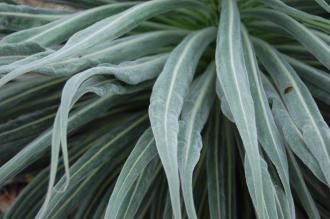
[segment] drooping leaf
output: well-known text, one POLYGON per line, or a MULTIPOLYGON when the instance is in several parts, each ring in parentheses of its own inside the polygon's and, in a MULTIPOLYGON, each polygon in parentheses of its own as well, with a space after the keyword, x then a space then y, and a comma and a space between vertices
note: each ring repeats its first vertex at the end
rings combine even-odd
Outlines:
POLYGON ((327 181, 328 185, 330 185, 330 130, 323 118, 312 96, 295 71, 278 53, 276 50, 261 40, 254 39, 258 56, 270 74, 274 81, 276 86, 280 92, 281 97, 283 99, 294 122, 300 130, 305 143, 308 145, 310 151, 317 159, 327 181))
MULTIPOLYGON (((91 48, 85 51, 78 57, 74 57, 42 66, 33 71, 43 74, 55 76, 72 75, 85 69, 94 67, 106 63, 117 64, 121 62, 135 59, 156 52, 159 48, 178 43, 186 35, 187 31, 156 31, 124 37, 117 40, 102 43, 102 44, 91 48)), ((0 66, 0 72, 6 73, 23 66, 31 62, 40 59, 54 52, 42 52, 4 66, 0 66)))
POLYGON ((266 4, 273 8, 281 11, 298 19, 312 26, 327 30, 329 30, 330 21, 320 16, 314 15, 310 13, 307 13, 297 8, 291 7, 280 0, 266 0, 265 3, 266 4))
POLYGON ((117 218, 120 210, 125 203, 124 201, 130 190, 133 186, 138 177, 142 174, 148 165, 157 155, 157 151, 154 138, 151 129, 147 129, 139 139, 130 155, 126 161, 122 170, 118 178, 114 189, 107 207, 105 215, 106 218, 117 218))
POLYGON ((268 218, 268 217, 265 207, 264 195, 263 191, 259 189, 263 187, 261 167, 261 160, 258 145, 254 106, 249 86, 246 69, 243 58, 241 37, 240 34, 240 18, 237 7, 236 2, 229 0, 223 0, 221 6, 221 12, 220 23, 217 42, 216 55, 217 75, 229 106, 236 124, 241 135, 246 152, 246 162, 250 165, 252 177, 254 182, 253 186, 256 198, 254 203, 257 213, 260 218, 268 218))
POLYGON ((21 30, 33 27, 42 25, 61 18, 71 13, 70 11, 66 10, 54 10, 50 9, 36 8, 24 5, 13 5, 2 3, 0 3, 0 29, 15 31, 21 30))
POLYGON ((273 22, 281 27, 290 34, 303 45, 309 51, 326 67, 330 70, 330 46, 328 45, 316 35, 316 34, 306 27, 289 16, 281 12, 273 10, 267 9, 251 9, 245 12, 250 16, 258 17, 269 20, 269 21, 273 22))
POLYGON ((113 40, 121 36, 136 27, 144 21, 156 15, 180 8, 195 8, 206 12, 208 8, 199 2, 190 0, 179 1, 171 0, 160 0, 158 1, 150 1, 142 3, 128 9, 122 13, 111 17, 106 18, 87 28, 82 31, 78 32, 71 37, 61 49, 44 58, 18 68, 5 75, 4 77, 0 79, 0 87, 15 78, 23 74, 36 69, 44 65, 72 57, 77 57, 83 51, 88 49, 97 44, 97 42, 108 40, 113 40))
POLYGON ((63 42, 64 41, 73 34, 80 30, 84 29, 97 21, 117 13, 129 7, 134 5, 134 3, 120 3, 116 4, 111 4, 103 6, 98 7, 78 13, 68 17, 63 18, 45 25, 21 31, 15 33, 8 36, 4 38, 0 41, 0 45, 3 45, 16 43, 20 43, 24 46, 24 42, 33 42, 43 46, 48 46, 63 42))
POLYGON ((183 100, 188 92, 188 88, 192 79, 199 60, 207 46, 214 40, 216 32, 214 28, 208 28, 189 34, 171 53, 165 64, 163 71, 157 79, 153 88, 149 109, 149 114, 151 125, 155 138, 158 152, 166 173, 168 180, 171 197, 171 201, 174 214, 177 219, 181 219, 180 198, 180 185, 178 169, 177 152, 177 140, 179 129, 179 117, 183 104, 183 100))
MULTIPOLYGON (((142 218, 144 217, 146 212, 151 204, 152 199, 150 197, 155 197, 156 195, 155 191, 152 191, 156 188, 152 188, 151 189, 152 185, 156 185, 156 179, 159 174, 161 167, 158 157, 155 157, 143 171, 138 178, 131 189, 130 193, 126 197, 124 203, 126 204, 121 206, 118 216, 118 218, 128 219, 137 217, 142 218), (151 194, 146 193, 150 190, 151 194)), ((154 146, 156 150, 156 146, 154 145, 154 146)), ((157 150, 156 151, 157 154, 157 150)))
POLYGON ((330 78, 329 73, 323 71, 306 64, 298 60, 288 56, 284 56, 290 64, 296 71, 302 79, 304 79, 310 83, 312 83, 316 86, 325 90, 330 93, 330 78))
MULTIPOLYGON (((82 156, 70 169, 71 174, 70 179, 71 183, 69 185, 67 175, 64 175, 56 185, 56 190, 59 190, 64 187, 70 188, 75 186, 78 184, 86 177, 87 173, 93 170, 106 162, 109 156, 114 156, 118 152, 123 149, 123 147, 135 140, 135 139, 142 131, 145 126, 146 120, 146 115, 142 116, 140 115, 134 115, 127 119, 125 123, 124 121, 121 126, 117 127, 105 136, 99 139, 99 141, 82 156)), ((50 174, 50 178, 46 198, 43 205, 38 214, 38 218, 43 218, 52 211, 56 209, 56 204, 61 204, 61 192, 54 192, 53 187, 55 180, 55 175, 50 174)), ((58 155, 55 152, 54 155, 58 155)), ((52 165, 51 170, 52 172, 52 165)))
POLYGON ((311 152, 304 141, 304 138, 301 132, 290 116, 288 111, 275 89, 267 78, 263 76, 262 80, 267 96, 270 101, 272 105, 272 112, 274 116, 276 123, 282 131, 284 137, 290 148, 299 158, 313 173, 320 180, 325 183, 326 183, 325 177, 319 165, 318 161, 311 152))
POLYGON ((266 95, 262 83, 260 75, 261 73, 258 66, 252 43, 248 34, 245 28, 242 28, 242 33, 243 45, 245 61, 249 79, 252 97, 254 102, 256 117, 256 123, 258 136, 258 140, 270 159, 274 165, 279 176, 285 192, 286 202, 282 205, 287 209, 282 209, 285 213, 285 217, 295 218, 295 211, 292 193, 290 187, 289 171, 288 168, 287 158, 283 141, 277 128, 269 107, 266 95))
POLYGON ((214 89, 215 85, 214 81, 215 77, 215 64, 211 63, 203 75, 199 76, 192 84, 186 97, 185 97, 181 115, 180 125, 178 137, 178 164, 180 176, 182 192, 187 212, 189 218, 197 218, 193 195, 193 185, 192 181, 194 168, 199 160, 202 147, 202 141, 201 132, 208 117, 209 111, 212 106, 215 94, 214 89))

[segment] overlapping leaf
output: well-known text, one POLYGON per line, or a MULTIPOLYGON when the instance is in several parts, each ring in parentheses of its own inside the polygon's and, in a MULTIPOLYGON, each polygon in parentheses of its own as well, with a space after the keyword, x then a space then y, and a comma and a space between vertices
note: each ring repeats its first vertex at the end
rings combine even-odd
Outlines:
POLYGON ((240 34, 240 18, 235 1, 227 0, 223 0, 221 6, 221 13, 216 52, 217 75, 236 124, 241 135, 246 152, 246 156, 247 162, 250 166, 254 184, 251 185, 254 189, 249 192, 255 191, 255 206, 258 216, 262 218, 268 218, 268 217, 265 207, 265 203, 263 191, 259 189, 263 187, 261 167, 261 160, 258 147, 256 126, 254 105, 249 86, 249 82, 247 77, 247 73, 243 58, 242 44, 240 34))
POLYGON ((171 53, 165 64, 163 71, 157 79, 155 83, 151 97, 149 109, 149 115, 152 129, 154 134, 159 155, 165 170, 168 180, 170 190, 172 206, 176 219, 181 219, 180 200, 180 184, 178 171, 177 150, 177 140, 179 129, 179 117, 183 104, 183 100, 187 93, 199 60, 205 49, 215 38, 215 28, 207 28, 202 30, 189 34, 171 53))

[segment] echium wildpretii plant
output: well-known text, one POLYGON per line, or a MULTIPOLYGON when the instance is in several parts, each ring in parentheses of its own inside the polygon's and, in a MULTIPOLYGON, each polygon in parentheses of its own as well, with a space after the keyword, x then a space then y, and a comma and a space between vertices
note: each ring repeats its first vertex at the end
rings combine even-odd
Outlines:
POLYGON ((330 218, 330 131, 326 121, 330 121, 330 34, 329 6, 326 0, 168 0, 136 1, 84 0, 60 1, 65 7, 58 9, 17 5, 14 0, 0 4, 0 26, 1 30, 0 51, 0 164, 0 184, 4 190, 28 175, 33 178, 0 217, 5 219, 84 218, 177 218, 210 218, 214 219, 249 218, 271 219, 280 218, 330 218))

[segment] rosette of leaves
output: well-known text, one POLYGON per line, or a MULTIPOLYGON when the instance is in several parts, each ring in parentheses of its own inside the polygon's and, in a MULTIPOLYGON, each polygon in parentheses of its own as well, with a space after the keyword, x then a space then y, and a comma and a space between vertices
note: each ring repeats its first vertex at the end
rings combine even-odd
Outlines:
POLYGON ((287 0, 155 0, 149 1, 63 0, 60 4, 69 5, 71 10, 38 8, 15 4, 14 0, 0 4, 1 39, 0 44, 0 152, 0 185, 4 188, 18 176, 33 175, 32 179, 2 216, 7 219, 16 218, 200 218, 330 218, 330 132, 329 128, 330 82, 330 35, 329 4, 324 0, 295 1, 287 0))

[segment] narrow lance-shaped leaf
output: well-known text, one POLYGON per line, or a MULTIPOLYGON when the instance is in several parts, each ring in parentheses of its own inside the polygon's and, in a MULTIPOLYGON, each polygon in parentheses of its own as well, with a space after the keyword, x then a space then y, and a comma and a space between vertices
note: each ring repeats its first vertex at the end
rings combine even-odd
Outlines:
POLYGON ((216 80, 216 93, 220 101, 221 111, 230 121, 234 123, 234 119, 229 106, 228 101, 227 101, 224 93, 223 88, 222 88, 219 80, 216 80))
POLYGON ((177 1, 173 0, 160 0, 158 1, 150 1, 142 3, 130 8, 114 17, 110 17, 100 21, 102 25, 99 24, 99 22, 73 35, 61 49, 42 59, 18 68, 7 74, 2 78, 0 80, 0 87, 16 77, 40 67, 46 64, 52 63, 56 61, 63 60, 75 56, 79 56, 79 53, 94 46, 99 42, 107 40, 113 40, 121 36, 136 27, 144 21, 156 15, 180 8, 195 8, 204 11, 208 11, 206 7, 201 3, 196 1, 188 0, 177 1), (110 19, 107 23, 107 19, 110 19))
POLYGON ((315 26, 317 23, 316 27, 318 26, 323 28, 326 27, 326 30, 330 30, 329 28, 330 22, 329 20, 320 16, 315 15, 311 14, 290 6, 284 3, 283 1, 279 0, 265 0, 264 3, 277 10, 281 11, 298 19, 308 24, 315 26))
POLYGON ((330 70, 330 46, 328 45, 322 40, 313 32, 309 29, 300 23, 289 16, 279 11, 272 10, 268 9, 251 9, 244 12, 250 16, 258 17, 269 20, 274 23, 278 25, 293 36, 297 40, 309 51, 326 67, 330 70))
MULTIPOLYGON (((81 179, 79 183, 72 183, 68 188, 65 193, 57 193, 51 201, 50 207, 45 215, 41 216, 39 212, 35 218, 64 218, 68 217, 69 212, 71 212, 80 205, 82 200, 86 197, 86 193, 90 193, 94 194, 95 199, 96 190, 97 192, 101 185, 110 183, 108 181, 113 181, 118 173, 121 163, 126 156, 128 151, 126 150, 120 152, 120 154, 111 153, 107 153, 109 158, 106 162, 99 164, 85 174, 84 178, 81 179), (116 159, 113 158, 116 157, 116 159)), ((113 151, 119 150, 117 148, 113 151)))
MULTIPOLYGON (((121 73, 125 74, 117 70, 123 70, 126 68, 106 67, 96 67, 98 68, 93 68, 76 75, 67 81, 64 87, 60 106, 55 119, 54 129, 52 137, 52 147, 54 151, 52 154, 52 167, 51 176, 55 177, 57 161, 60 144, 62 147, 64 162, 68 161, 67 152, 67 134, 69 113, 71 108, 78 100, 82 96, 86 93, 91 92, 95 93, 100 96, 103 96, 111 93, 114 95, 118 95, 132 93, 139 91, 147 87, 150 83, 144 83, 134 86, 123 86, 113 79, 111 80, 107 80, 99 74, 112 74, 116 75, 121 73)), ((127 76, 132 75, 137 75, 146 74, 145 80, 151 77, 147 75, 153 75, 160 71, 160 69, 167 56, 167 55, 163 56, 160 56, 150 62, 142 62, 129 72, 125 72, 127 76)), ((66 174, 69 179, 68 164, 66 164, 66 174)), ((142 82, 143 80, 138 81, 142 82)))
POLYGON ((257 139, 257 135, 254 106, 253 101, 249 87, 249 83, 242 54, 240 30, 240 18, 236 3, 235 1, 229 0, 223 0, 221 6, 221 11, 220 24, 217 42, 216 55, 217 75, 224 92, 226 100, 227 100, 234 119, 242 138, 246 153, 247 162, 251 165, 251 173, 254 181, 253 190, 256 194, 256 198, 254 203, 257 213, 260 218, 269 218, 265 210, 265 204, 263 191, 259 189, 263 187, 261 171, 261 161, 257 139))
POLYGON ((330 93, 330 77, 329 73, 316 68, 306 64, 301 61, 285 55, 282 56, 289 62, 299 75, 301 77, 310 83, 320 88, 325 90, 330 93))
POLYGON ((14 70, 14 69, 27 64, 29 63, 45 57, 49 55, 55 51, 48 49, 45 51, 44 52, 42 48, 39 52, 38 49, 35 54, 26 54, 20 55, 22 54, 17 55, 13 54, 14 55, 8 54, 5 55, 8 57, 15 57, 18 59, 14 59, 9 62, 4 64, 0 66, 0 74, 7 73, 14 70))
POLYGON ((47 51, 53 51, 45 48, 36 43, 32 42, 26 42, 28 43, 20 44, 8 44, 0 45, 0 59, 1 57, 3 63, 9 64, 16 61, 20 60, 30 55, 47 51))
MULTIPOLYGON (((140 214, 142 214, 149 208, 151 203, 155 199, 155 195, 160 195, 154 191, 157 187, 156 181, 159 176, 161 168, 161 164, 158 157, 155 157, 143 170, 132 187, 131 188, 124 201, 124 205, 121 205, 117 218, 129 219, 132 218, 141 218, 140 214)), ((154 145, 154 146, 156 150, 156 146, 154 145)), ((157 149, 156 152, 157 155, 157 149)))
POLYGON ((215 90, 215 64, 211 63, 203 74, 195 80, 189 89, 189 92, 187 96, 184 100, 181 116, 178 139, 178 160, 181 183, 181 187, 183 192, 183 196, 187 212, 189 218, 193 219, 193 218, 197 219, 193 195, 193 183, 192 181, 194 168, 199 160, 202 147, 202 143, 201 132, 207 119, 214 100, 215 90))
MULTIPOLYGON (((276 188, 272 180, 268 170, 267 168, 267 164, 262 158, 261 162, 262 166, 261 164, 262 176, 264 181, 263 188, 260 190, 263 190, 265 194, 264 199, 265 199, 265 203, 267 203, 267 212, 268 218, 285 218, 284 214, 283 214, 280 202, 277 196, 276 189, 276 188)), ((257 197, 253 194, 256 194, 255 188, 253 184, 254 184, 254 180, 252 177, 252 171, 251 173, 252 168, 246 157, 245 156, 244 162, 244 166, 247 185, 250 193, 252 193, 251 198, 255 202, 257 197)))
POLYGON ((80 12, 50 23, 42 26, 16 32, 5 37, 0 41, 0 45, 17 43, 21 43, 23 46, 25 42, 33 42, 43 46, 51 46, 64 41, 73 34, 82 29, 83 29, 100 20, 107 17, 122 11, 127 8, 134 5, 134 3, 119 3, 115 4, 111 4, 98 7, 88 10, 80 12))
POLYGON ((267 97, 272 104, 272 112, 277 125, 279 126, 286 141, 290 147, 290 148, 300 159, 311 171, 320 181, 326 183, 326 180, 317 160, 310 151, 304 142, 302 133, 300 131, 290 116, 280 97, 277 93, 275 89, 268 79, 263 75, 262 80, 267 97))
POLYGON ((105 64, 117 64, 128 60, 132 60, 148 55, 153 54, 160 48, 168 46, 180 42, 187 32, 182 31, 156 31, 151 33, 140 34, 123 38, 113 41, 112 45, 108 47, 105 45, 99 47, 91 48, 90 51, 87 51, 79 57, 73 57, 43 66, 34 70, 35 72, 48 75, 62 76, 72 75, 82 70, 105 64))
POLYGON ((67 132, 69 119, 68 118, 69 111, 72 106, 80 97, 86 93, 91 92, 101 96, 113 95, 114 96, 132 93, 140 91, 146 88, 150 83, 145 83, 135 86, 129 87, 121 86, 120 84, 116 84, 114 79, 106 80, 102 77, 98 77, 94 76, 94 78, 91 78, 83 83, 79 83, 75 80, 70 81, 71 83, 68 81, 64 89, 67 90, 66 86, 70 83, 69 90, 72 95, 64 95, 61 102, 61 105, 56 115, 54 123, 51 146, 52 146, 51 153, 51 167, 49 184, 48 191, 44 206, 43 208, 46 208, 51 197, 53 186, 54 186, 57 169, 60 147, 62 148, 63 160, 65 168, 65 185, 61 189, 63 192, 68 187, 70 179, 69 163, 67 141, 67 132))
MULTIPOLYGON (((141 34, 137 34, 111 41, 104 42, 87 50, 80 54, 81 56, 77 57, 73 57, 63 60, 45 65, 35 69, 34 71, 38 73, 55 76, 71 75, 88 68, 107 63, 116 64, 124 61, 131 60, 153 53, 159 48, 180 42, 184 36, 189 32, 185 31, 179 31, 168 30, 164 31, 154 31, 141 34)), ((29 63, 52 53, 47 51, 47 52, 38 53, 27 57, 23 59, 4 66, 0 66, 0 73, 6 73, 23 66, 29 63)))
POLYGON ((156 81, 152 92, 149 109, 149 113, 152 129, 154 134, 159 155, 163 164, 168 181, 173 211, 176 219, 181 219, 180 194, 180 185, 178 169, 177 144, 177 140, 179 129, 179 117, 183 104, 183 100, 187 93, 197 65, 200 58, 207 46, 214 40, 216 32, 215 28, 208 28, 189 34, 171 53, 162 72, 156 81))
MULTIPOLYGON (((113 129, 106 135, 98 140, 99 141, 85 153, 70 169, 72 175, 70 178, 71 182, 69 185, 71 187, 76 185, 84 179, 88 173, 107 161, 109 157, 113 157, 118 152, 125 146, 135 140, 137 136, 139 136, 146 125, 147 115, 135 114, 127 119, 118 127, 113 129)), ((51 171, 50 176, 49 185, 47 193, 46 198, 43 205, 38 214, 38 218, 43 218, 50 211, 54 210, 60 202, 58 202, 61 197, 62 193, 55 193, 51 184, 53 184, 55 180, 54 176, 51 171)), ((55 189, 58 190, 68 185, 67 180, 67 176, 65 174, 59 181, 56 185, 55 189)), ((52 165, 51 170, 52 172, 52 165)))
POLYGON ((13 5, 2 3, 0 3, 0 29, 11 30, 15 31, 29 28, 45 24, 63 17, 71 13, 72 11, 59 10, 39 8, 36 8, 25 5, 13 5))
POLYGON ((118 178, 114 189, 111 195, 110 200, 107 206, 105 218, 113 219, 112 218, 116 219, 120 210, 125 203, 124 202, 125 199, 130 190, 134 185, 134 183, 137 179, 143 172, 147 166, 157 155, 157 150, 151 128, 149 128, 143 133, 139 139, 130 155, 127 159, 124 165, 118 178))
POLYGON ((321 7, 329 13, 330 13, 330 7, 328 3, 327 4, 326 0, 315 0, 321 7))
POLYGON ((328 185, 330 185, 330 131, 321 114, 312 96, 295 71, 286 60, 281 57, 277 51, 268 44, 258 39, 254 39, 257 53, 258 56, 273 79, 283 99, 294 122, 301 131, 304 142, 308 145, 309 149, 318 161, 320 166, 327 181, 328 185))
MULTIPOLYGON (((268 218, 285 218, 284 216, 279 198, 279 193, 283 192, 281 188, 276 191, 276 185, 272 179, 266 162, 262 156, 261 158, 261 164, 262 176, 264 181, 263 186, 261 189, 264 193, 264 198, 266 205, 265 206, 268 218)), ((240 136, 235 132, 234 132, 236 139, 236 143, 242 161, 244 165, 246 183, 249 191, 252 202, 256 202, 257 196, 256 198, 256 193, 254 185, 254 180, 251 174, 252 168, 246 157, 246 153, 241 142, 240 136)))
POLYGON ((295 211, 293 199, 291 193, 288 167, 284 144, 277 128, 269 107, 266 95, 261 81, 260 72, 254 51, 248 33, 245 28, 242 28, 242 36, 244 53, 245 61, 249 79, 252 97, 253 97, 255 109, 258 140, 270 159, 274 165, 279 176, 285 191, 286 201, 283 205, 287 209, 282 209, 286 213, 286 217, 295 218, 295 211))

